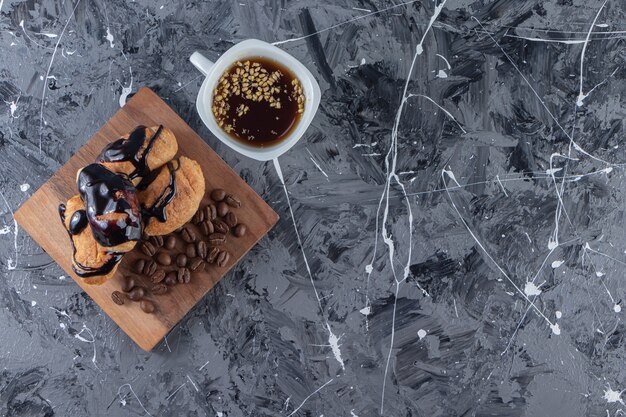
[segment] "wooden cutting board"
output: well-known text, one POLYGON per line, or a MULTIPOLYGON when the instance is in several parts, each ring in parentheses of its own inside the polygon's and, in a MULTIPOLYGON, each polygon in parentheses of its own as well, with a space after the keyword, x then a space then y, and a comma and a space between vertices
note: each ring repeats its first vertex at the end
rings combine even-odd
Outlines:
MULTIPOLYGON (((18 209, 14 217, 19 224, 141 348, 151 351, 163 338, 226 273, 240 259, 265 235, 278 219, 278 215, 163 101, 150 89, 144 87, 137 93, 62 167, 18 209), (125 275, 134 275, 139 284, 151 288, 149 280, 133 273, 131 269, 137 259, 144 256, 138 247, 125 255, 114 277, 101 286, 86 285, 71 269, 72 249, 68 235, 59 218, 58 205, 77 193, 76 178, 77 170, 94 161, 105 145, 132 130, 138 125, 154 126, 160 123, 173 131, 178 141, 180 155, 184 155, 196 160, 202 168, 205 177, 207 194, 200 207, 209 202, 208 194, 215 188, 222 188, 237 196, 243 205, 234 212, 248 227, 248 233, 239 239, 229 235, 225 247, 231 254, 230 262, 223 268, 211 264, 202 272, 194 272, 190 283, 173 286, 167 294, 159 296, 149 295, 157 306, 156 314, 147 314, 140 310, 139 303, 129 301, 120 306, 112 302, 111 291, 120 290, 122 279, 125 275)), ((181 241, 177 249, 183 250, 185 244, 181 241)))

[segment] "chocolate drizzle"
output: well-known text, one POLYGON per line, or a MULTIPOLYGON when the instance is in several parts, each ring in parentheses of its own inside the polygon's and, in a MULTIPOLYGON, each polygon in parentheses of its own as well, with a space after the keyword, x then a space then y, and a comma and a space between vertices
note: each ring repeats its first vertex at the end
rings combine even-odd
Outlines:
MULTIPOLYGON (((72 266, 73 271, 79 276, 83 278, 87 278, 100 275, 105 275, 112 271, 116 264, 121 260, 123 253, 111 251, 107 252, 111 257, 106 263, 99 267, 88 267, 83 265, 76 260, 76 249, 73 238, 73 235, 79 234, 87 224, 86 215, 80 215, 76 216, 76 213, 85 213, 85 210, 77 210, 72 216, 70 223, 70 227, 68 231, 73 252, 72 257, 73 261, 72 266), (77 227, 72 228, 72 223, 75 217, 80 218, 77 222, 82 223, 84 218, 85 223, 79 231, 77 227)), ((66 207, 64 204, 60 204, 58 209, 62 224, 65 228, 65 217, 66 207)))
MULTIPOLYGON (((180 167, 180 161, 171 161, 166 164, 170 174, 169 183, 150 208, 140 206, 136 190, 145 190, 156 178, 161 170, 150 170, 147 161, 149 155, 163 128, 161 124, 145 146, 147 128, 139 125, 126 140, 122 138, 108 145, 97 158, 97 162, 130 162, 135 169, 129 174, 117 174, 98 163, 90 164, 81 170, 77 180, 79 193, 86 207, 73 213, 67 228, 73 251, 72 268, 77 275, 84 278, 111 273, 125 253, 110 250, 105 253, 110 257, 101 267, 88 267, 81 264, 76 260, 76 249, 73 236, 80 234, 89 224, 93 237, 98 244, 105 247, 113 247, 127 242, 141 239, 143 223, 153 217, 162 223, 167 220, 167 207, 176 195, 176 172, 180 167), (142 178, 136 186, 130 181, 136 178, 142 178)), ((66 205, 60 203, 59 212, 64 228, 66 216, 66 205)))
POLYGON ((87 226, 88 222, 86 211, 81 209, 75 212, 70 219, 69 228, 69 232, 72 236, 78 234, 87 226))
POLYGON ((166 209, 168 205, 176 195, 176 172, 180 167, 180 161, 168 161, 167 166, 170 173, 170 178, 168 186, 163 191, 156 200, 154 204, 150 208, 142 207, 142 213, 145 219, 153 217, 161 222, 165 222, 167 219, 166 209), (174 168, 174 162, 178 165, 174 168))
POLYGON ((81 170, 78 179, 78 189, 86 208, 86 214, 95 240, 100 244, 107 247, 114 246, 133 240, 140 240, 142 231, 141 216, 136 190, 130 181, 122 175, 118 175, 99 164, 90 164, 81 170))
POLYGON ((144 126, 139 126, 133 130, 127 139, 121 138, 105 147, 97 159, 97 162, 120 162, 127 161, 132 163, 135 169, 128 175, 131 180, 140 177, 144 177, 150 173, 147 162, 147 158, 151 151, 157 138, 158 138, 163 128, 161 124, 149 141, 140 157, 139 153, 145 141, 147 128, 144 126))

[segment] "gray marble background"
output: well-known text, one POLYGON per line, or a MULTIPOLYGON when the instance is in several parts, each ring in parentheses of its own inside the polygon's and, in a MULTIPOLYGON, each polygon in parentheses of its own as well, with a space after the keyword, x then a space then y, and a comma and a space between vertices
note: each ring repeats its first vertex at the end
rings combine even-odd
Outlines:
POLYGON ((624 96, 626 92, 626 4, 620 0, 486 1, 467 0, 394 2, 366 0, 256 1, 0 0, 0 415, 5 416, 420 416, 625 416, 626 362, 624 314, 626 287, 624 96), (280 222, 224 280, 194 309, 153 353, 142 352, 14 222, 11 214, 77 150, 131 95, 144 85, 154 88, 281 216, 280 222), (303 140, 279 160, 286 184, 284 189, 274 165, 240 157, 212 137, 195 112, 194 103, 201 79, 187 58, 196 49, 214 58, 237 42, 251 37, 273 42, 305 63, 318 79, 323 93, 320 110, 303 140))

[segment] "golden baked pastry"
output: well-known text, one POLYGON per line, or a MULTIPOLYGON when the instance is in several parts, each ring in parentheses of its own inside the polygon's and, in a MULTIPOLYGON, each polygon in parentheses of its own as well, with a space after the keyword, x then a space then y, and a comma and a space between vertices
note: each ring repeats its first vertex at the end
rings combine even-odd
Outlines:
POLYGON ((187 223, 195 213, 205 192, 205 180, 200 166, 197 162, 186 157, 182 156, 177 160, 172 161, 162 168, 154 180, 149 184, 145 190, 139 192, 139 199, 145 213, 150 214, 144 221, 145 226, 144 231, 147 235, 151 236, 168 234, 187 223))
POLYGON ((90 164, 77 172, 78 194, 59 206, 62 222, 69 234, 73 249, 72 268, 88 284, 101 284, 114 275, 118 264, 124 254, 133 249, 143 234, 152 236, 168 234, 189 222, 197 210, 205 192, 204 176, 198 163, 186 157, 172 160, 178 151, 178 144, 171 130, 162 126, 154 127, 139 126, 129 134, 108 145, 97 159, 97 163, 90 164))
POLYGON ((106 146, 96 160, 113 172, 127 175, 134 185, 138 185, 142 179, 174 158, 178 150, 178 146, 174 133, 168 128, 161 125, 151 127, 139 126, 129 134, 125 134, 119 139, 106 146))
POLYGON ((72 268, 87 284, 99 285, 105 282, 114 275, 120 259, 124 253, 133 249, 136 243, 135 241, 129 241, 115 247, 105 247, 99 244, 93 236, 91 227, 89 227, 84 204, 79 194, 75 195, 67 201, 66 205, 60 205, 60 212, 63 224, 69 234, 73 249, 72 268))

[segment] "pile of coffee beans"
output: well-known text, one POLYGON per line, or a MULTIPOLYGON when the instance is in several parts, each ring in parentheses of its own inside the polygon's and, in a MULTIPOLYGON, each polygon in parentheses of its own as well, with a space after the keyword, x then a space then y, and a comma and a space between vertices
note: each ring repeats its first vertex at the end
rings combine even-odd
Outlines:
MULTIPOLYGON (((156 308, 153 302, 145 298, 147 293, 145 288, 135 284, 135 279, 131 276, 124 276, 121 287, 123 292, 117 291, 112 291, 111 297, 113 302, 118 305, 123 305, 128 300, 140 303, 140 308, 146 313, 150 314, 154 312, 156 308)), ((153 286, 152 293, 157 294, 153 286)))
MULTIPOLYGON (((133 272, 149 279, 151 283, 150 293, 159 296, 168 293, 170 287, 179 284, 186 284, 191 282, 193 272, 200 272, 212 265, 222 268, 228 266, 231 255, 224 247, 229 234, 236 237, 243 237, 247 231, 246 223, 240 222, 234 210, 242 206, 238 198, 222 189, 215 189, 210 194, 211 202, 199 208, 190 222, 168 235, 145 237, 139 246, 140 250, 147 258, 139 258, 132 267, 133 272)), ((152 313, 156 310, 154 303, 146 298, 147 288, 136 286, 133 276, 126 276, 122 284, 122 292, 116 290, 112 294, 112 300, 119 305, 124 304, 125 299, 139 301, 143 312, 152 313)))

